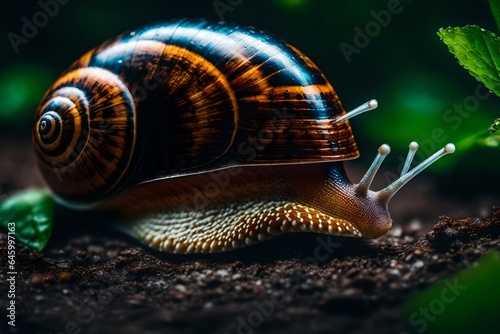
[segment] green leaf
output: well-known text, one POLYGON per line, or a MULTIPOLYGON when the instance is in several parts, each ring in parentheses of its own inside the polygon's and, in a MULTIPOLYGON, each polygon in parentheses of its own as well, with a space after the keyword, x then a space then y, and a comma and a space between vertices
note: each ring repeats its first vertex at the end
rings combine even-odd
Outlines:
POLYGON ((500 118, 496 118, 488 131, 489 133, 493 134, 497 132, 500 128, 500 118))
POLYGON ((0 203, 0 226, 4 227, 10 232, 15 232, 14 237, 28 246, 40 251, 44 248, 49 239, 53 223, 54 209, 54 201, 52 195, 45 190, 29 189, 14 195, 0 203))
POLYGON ((500 147, 500 133, 496 133, 493 135, 484 136, 484 138, 480 138, 477 140, 477 144, 483 146, 492 148, 496 148, 500 147))
POLYGON ((479 146, 491 148, 496 148, 500 147, 500 132, 496 133, 492 133, 484 130, 480 132, 469 136, 456 143, 456 146, 466 150, 473 149, 471 148, 479 146))
POLYGON ((455 55, 461 65, 468 70, 470 74, 483 83, 486 87, 494 92, 498 96, 500 96, 500 39, 490 32, 476 26, 469 25, 462 28, 457 27, 453 28, 440 29, 437 33, 448 47, 451 53, 455 55))
POLYGON ((491 11, 495 19, 496 24, 499 30, 500 30, 500 0, 489 0, 491 11))

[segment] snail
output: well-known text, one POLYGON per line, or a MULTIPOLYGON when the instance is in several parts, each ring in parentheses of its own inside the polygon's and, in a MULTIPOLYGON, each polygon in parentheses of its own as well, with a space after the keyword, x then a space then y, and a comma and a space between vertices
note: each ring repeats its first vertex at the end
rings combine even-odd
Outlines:
POLYGON ((388 201, 406 183, 433 162, 455 149, 451 143, 409 171, 417 145, 413 142, 400 177, 384 189, 375 192, 369 189, 377 170, 390 150, 388 144, 380 146, 375 160, 359 183, 353 185, 346 175, 342 161, 357 158, 359 154, 349 122, 350 118, 377 107, 377 100, 372 100, 346 114, 334 89, 314 63, 299 50, 275 37, 253 28, 201 20, 179 20, 127 32, 89 51, 69 67, 46 93, 35 115, 33 142, 41 173, 59 202, 73 207, 109 210, 122 216, 122 228, 150 247, 171 253, 203 253, 227 251, 266 240, 282 233, 307 231, 352 237, 378 238, 389 230, 392 222, 388 209, 388 201))

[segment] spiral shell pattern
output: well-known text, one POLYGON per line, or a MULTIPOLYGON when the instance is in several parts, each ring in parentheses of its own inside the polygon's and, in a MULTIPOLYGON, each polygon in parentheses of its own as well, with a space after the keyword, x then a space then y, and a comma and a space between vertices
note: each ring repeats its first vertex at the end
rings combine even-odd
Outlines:
POLYGON ((39 158, 39 165, 46 180, 54 191, 61 197, 69 201, 76 199, 83 203, 88 198, 101 198, 114 191, 115 187, 127 173, 133 155, 135 143, 135 107, 128 89, 114 74, 99 68, 83 68, 67 73, 54 84, 52 91, 45 98, 45 102, 36 113, 33 137, 34 145, 39 158))

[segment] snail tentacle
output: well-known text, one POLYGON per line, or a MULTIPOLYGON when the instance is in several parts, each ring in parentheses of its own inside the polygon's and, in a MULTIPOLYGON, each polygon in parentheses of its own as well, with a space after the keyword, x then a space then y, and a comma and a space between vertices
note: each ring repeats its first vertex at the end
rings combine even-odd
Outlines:
POLYGON ((371 100, 359 106, 334 120, 334 123, 339 123, 347 120, 366 112, 369 111, 376 109, 378 106, 378 101, 374 99, 371 100))
POLYGON ((379 191, 377 196, 381 199, 387 202, 408 182, 429 166, 445 155, 455 153, 455 144, 449 143, 440 150, 436 152, 418 165, 416 166, 407 173, 403 175, 385 188, 379 191))
POLYGON ((417 150, 418 150, 419 146, 417 142, 414 141, 409 144, 409 150, 403 167, 400 176, 401 176, 405 175, 408 171, 410 167, 417 150))

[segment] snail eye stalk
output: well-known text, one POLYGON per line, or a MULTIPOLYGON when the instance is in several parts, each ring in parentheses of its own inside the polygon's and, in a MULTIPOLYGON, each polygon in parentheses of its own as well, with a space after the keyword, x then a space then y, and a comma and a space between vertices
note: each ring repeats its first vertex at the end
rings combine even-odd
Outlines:
POLYGON ((367 102, 348 112, 342 116, 339 117, 333 121, 334 124, 337 123, 345 121, 368 111, 374 110, 378 107, 378 103, 377 100, 373 99, 367 102))
POLYGON ((409 151, 402 170, 400 176, 401 176, 405 175, 408 171, 415 155, 416 151, 418 150, 419 146, 417 142, 414 141, 409 144, 409 151))
POLYGON ((384 159, 390 152, 390 146, 386 144, 382 144, 378 149, 378 153, 373 162, 361 180, 356 186, 356 193, 363 197, 366 197, 367 193, 372 182, 384 159))
POLYGON ((445 155, 450 154, 455 152, 455 144, 449 143, 440 150, 435 153, 431 156, 402 176, 385 188, 377 192, 377 197, 386 202, 390 202, 389 201, 399 189, 400 189, 408 182, 429 166, 445 155))

